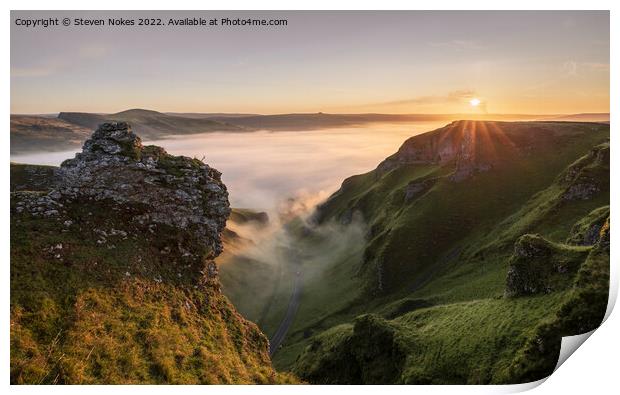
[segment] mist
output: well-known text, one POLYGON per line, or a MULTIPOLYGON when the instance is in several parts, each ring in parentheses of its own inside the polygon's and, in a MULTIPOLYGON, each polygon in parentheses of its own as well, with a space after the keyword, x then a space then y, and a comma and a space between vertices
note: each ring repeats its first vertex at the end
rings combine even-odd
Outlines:
MULTIPOLYGON (((361 215, 354 215, 352 221, 346 225, 332 220, 320 225, 311 220, 316 204, 325 200, 321 194, 307 195, 286 200, 266 224, 253 221, 241 224, 229 219, 226 227, 235 234, 233 240, 224 238, 224 251, 217 259, 223 291, 243 316, 257 323, 272 341, 278 344, 278 333, 290 312, 293 295, 301 293, 301 304, 294 308, 302 315, 309 317, 318 317, 332 312, 336 308, 354 300, 361 292, 356 276, 363 262, 365 238, 369 230, 361 215), (340 282, 331 274, 344 269, 348 274, 344 277, 350 280, 340 282), (345 294, 334 301, 333 292, 345 294)), ((294 322, 289 324, 285 331, 294 330, 294 322)))
POLYGON ((367 125, 357 128, 322 129, 317 131, 273 132, 265 131, 246 133, 213 133, 190 136, 182 136, 149 142, 163 147, 172 154, 196 157, 221 171, 223 180, 229 189, 231 206, 277 212, 282 202, 290 198, 301 198, 305 202, 312 196, 325 198, 336 190, 344 179, 352 175, 370 171, 383 159, 396 151, 407 137, 442 126, 443 122, 391 125, 367 125))
MULTIPOLYGON (((367 228, 362 218, 356 218, 349 226, 333 223, 316 226, 309 220, 316 206, 336 191, 345 178, 372 170, 385 158, 395 152, 408 137, 443 126, 444 122, 419 122, 408 124, 368 124, 358 127, 339 128, 308 131, 293 131, 232 133, 228 132, 175 136, 160 140, 142 142, 161 146, 171 154, 195 157, 222 172, 222 178, 228 189, 231 207, 268 212, 269 220, 266 224, 253 221, 238 223, 229 218, 224 236, 224 253, 217 259, 223 291, 245 317, 257 323, 268 336, 272 335, 285 315, 297 276, 302 276, 303 295, 313 295, 312 300, 305 299, 299 306, 299 314, 310 317, 328 314, 327 308, 336 308, 350 302, 360 291, 355 279, 362 261, 367 228), (332 274, 336 272, 347 281, 341 281, 332 274)), ((75 152, 46 153, 12 156, 12 162, 59 165, 63 160, 72 157, 75 152)))
MULTIPOLYGON (((168 153, 203 159, 207 164, 223 173, 222 178, 228 189, 231 206, 254 209, 276 213, 281 205, 289 198, 300 198, 306 202, 310 196, 324 198, 335 191, 343 180, 352 175, 370 171, 383 159, 396 151, 406 138, 445 125, 444 121, 390 124, 368 124, 357 127, 327 129, 308 131, 265 131, 241 133, 223 132, 176 136, 160 140, 142 142, 162 146, 168 153)), ((58 165, 65 159, 72 158, 77 150, 72 151, 31 153, 11 156, 11 160, 20 163, 58 165)))

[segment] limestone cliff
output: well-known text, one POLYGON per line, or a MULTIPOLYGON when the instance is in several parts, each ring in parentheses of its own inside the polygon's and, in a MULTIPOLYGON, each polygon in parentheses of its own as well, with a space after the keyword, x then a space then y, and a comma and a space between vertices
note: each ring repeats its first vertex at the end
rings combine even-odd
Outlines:
POLYGON ((221 234, 230 213, 227 191, 218 171, 196 159, 169 155, 160 147, 144 146, 126 123, 103 123, 84 144, 82 152, 62 163, 48 189, 38 190, 24 186, 11 194, 11 383, 274 383, 289 380, 273 371, 268 354, 268 341, 255 325, 242 318, 221 293, 214 258, 222 252, 221 234))

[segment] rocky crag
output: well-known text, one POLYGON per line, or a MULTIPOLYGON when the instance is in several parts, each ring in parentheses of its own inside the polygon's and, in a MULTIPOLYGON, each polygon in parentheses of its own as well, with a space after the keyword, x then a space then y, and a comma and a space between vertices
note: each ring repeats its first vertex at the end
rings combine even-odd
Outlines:
POLYGON ((227 191, 218 171, 196 159, 169 155, 160 147, 143 145, 126 122, 103 123, 84 144, 82 152, 63 163, 53 176, 54 181, 41 188, 41 183, 34 183, 29 190, 23 181, 11 198, 11 383, 272 383, 291 380, 274 372, 267 353, 268 341, 255 325, 243 319, 221 293, 214 260, 222 251, 221 235, 230 212, 227 191))

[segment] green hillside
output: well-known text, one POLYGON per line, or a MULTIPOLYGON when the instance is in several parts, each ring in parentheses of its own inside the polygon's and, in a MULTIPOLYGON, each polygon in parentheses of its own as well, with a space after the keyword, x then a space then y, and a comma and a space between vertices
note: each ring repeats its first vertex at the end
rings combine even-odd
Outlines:
POLYGON ((371 172, 351 177, 307 219, 295 218, 281 227, 271 224, 268 215, 244 209, 227 210, 227 192, 219 180, 219 173, 195 159, 171 156, 156 146, 142 147, 120 122, 97 132, 76 159, 63 163, 64 171, 51 167, 11 164, 11 382, 22 383, 283 383, 301 379, 310 383, 445 384, 521 383, 549 376, 558 359, 561 337, 590 331, 599 325, 606 311, 609 283, 610 188, 609 183, 609 125, 600 123, 460 121, 409 139, 371 172), (166 221, 203 214, 210 213, 194 228, 142 225, 143 217, 166 221), (79 181, 81 194, 90 191, 101 198, 58 200, 55 192, 76 193, 65 183, 79 181), (210 197, 201 205, 188 197, 198 192, 210 197), (115 203, 119 196, 143 200, 130 204, 115 203), (86 165, 71 167, 76 160, 96 167, 82 175, 86 165), (223 228, 214 239, 212 219, 223 228), (207 187, 194 183, 207 173, 207 187), (279 340, 271 351, 266 338, 279 340), (217 255, 218 277, 212 260, 217 255), (291 314, 292 295, 298 295, 291 314))
MULTIPOLYGON (((365 226, 361 258, 351 260, 341 257, 320 262, 328 274, 307 280, 299 312, 282 349, 273 356, 276 367, 291 370, 312 383, 496 383, 530 381, 549 374, 556 362, 560 335, 577 334, 580 329, 597 327, 606 306, 609 257, 600 230, 608 217, 609 191, 609 126, 604 124, 552 122, 478 122, 462 121, 407 140, 399 150, 371 172, 344 180, 341 189, 317 209, 315 233, 328 226, 352 227, 360 218, 365 226), (590 316, 576 329, 574 321, 586 302, 590 316), (545 351, 531 349, 539 340, 545 343, 545 351), (316 302, 313 295, 335 295, 316 302), (334 296, 348 289, 348 297, 334 296), (314 309, 315 315, 303 313, 314 309)), ((304 238, 297 242, 321 251, 324 244, 304 238)))

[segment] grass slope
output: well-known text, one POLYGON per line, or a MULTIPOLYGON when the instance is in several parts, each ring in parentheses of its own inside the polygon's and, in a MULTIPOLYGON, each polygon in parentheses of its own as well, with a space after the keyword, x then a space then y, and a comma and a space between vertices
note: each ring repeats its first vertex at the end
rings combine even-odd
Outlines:
MULTIPOLYGON (((345 308, 334 299, 332 308, 323 300, 328 325, 300 324, 274 360, 276 367, 292 370, 310 382, 403 383, 458 383, 521 382, 543 377, 552 371, 560 336, 573 330, 566 324, 557 324, 548 329, 543 323, 572 321, 568 306, 587 302, 593 318, 587 321, 587 328, 598 325, 606 304, 605 265, 609 266, 607 254, 593 255, 601 239, 597 231, 604 225, 609 202, 609 126, 585 123, 509 123, 456 123, 405 143, 400 151, 372 172, 345 180, 342 187, 318 210, 317 221, 324 226, 334 221, 346 224, 357 215, 362 215, 368 227, 362 260, 348 263, 363 291, 345 308), (436 155, 443 141, 450 138, 460 147, 464 130, 475 130, 473 160, 464 163, 463 159, 417 161, 410 158, 436 155), (505 295, 510 267, 518 273, 546 273, 543 286, 518 296, 505 295), (545 252, 529 260, 517 255, 523 245, 545 252), (544 335, 547 350, 536 353, 528 348, 544 335), (582 273, 591 263, 597 255, 597 276, 584 277, 582 273), (345 369, 344 361, 356 361, 345 369), (302 337, 310 330, 314 336, 302 337)), ((340 276, 341 289, 351 282, 340 276)))
MULTIPOLYGON (((166 246, 176 245, 174 232, 151 233, 134 229, 126 220, 123 209, 111 211, 109 205, 90 201, 72 204, 64 208, 71 219, 60 225, 56 220, 11 212, 11 384, 173 383, 178 384, 242 383, 274 383, 297 382, 292 376, 276 373, 271 366, 267 340, 257 327, 243 318, 220 292, 218 284, 197 288, 197 268, 183 265, 183 256, 167 250, 166 246)), ((12 204, 24 194, 43 195, 48 188, 37 182, 29 184, 34 166, 11 165, 12 183, 29 192, 12 192, 12 204)), ((41 166, 36 175, 49 173, 49 168, 41 166)))

